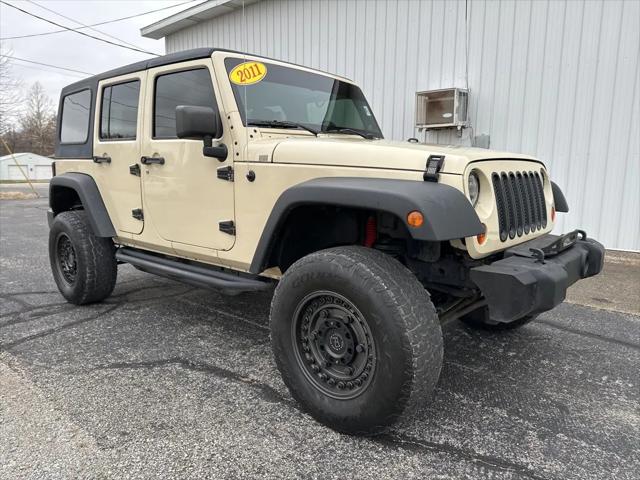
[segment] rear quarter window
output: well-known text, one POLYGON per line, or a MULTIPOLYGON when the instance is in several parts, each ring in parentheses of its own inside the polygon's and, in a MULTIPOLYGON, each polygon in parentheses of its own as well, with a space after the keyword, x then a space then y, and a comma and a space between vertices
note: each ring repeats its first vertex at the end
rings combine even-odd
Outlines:
POLYGON ((88 137, 91 107, 91 91, 87 89, 82 91, 71 94, 64 97, 61 118, 60 141, 63 144, 77 144, 86 143, 88 137))

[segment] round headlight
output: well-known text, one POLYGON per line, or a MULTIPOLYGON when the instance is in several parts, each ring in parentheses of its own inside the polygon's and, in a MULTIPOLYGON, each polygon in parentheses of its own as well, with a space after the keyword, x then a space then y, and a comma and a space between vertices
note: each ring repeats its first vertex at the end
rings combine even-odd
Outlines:
POLYGON ((469 198, 473 206, 475 206, 478 200, 479 195, 480 185, 478 177, 475 172, 471 172, 468 178, 468 190, 469 198))

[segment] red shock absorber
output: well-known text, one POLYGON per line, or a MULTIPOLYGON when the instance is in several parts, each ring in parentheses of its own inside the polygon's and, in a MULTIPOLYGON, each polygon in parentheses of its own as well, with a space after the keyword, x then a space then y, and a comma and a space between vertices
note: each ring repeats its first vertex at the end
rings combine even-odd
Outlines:
POLYGON ((375 216, 369 216, 366 223, 365 234, 364 246, 370 248, 375 244, 377 237, 377 229, 376 220, 375 216))

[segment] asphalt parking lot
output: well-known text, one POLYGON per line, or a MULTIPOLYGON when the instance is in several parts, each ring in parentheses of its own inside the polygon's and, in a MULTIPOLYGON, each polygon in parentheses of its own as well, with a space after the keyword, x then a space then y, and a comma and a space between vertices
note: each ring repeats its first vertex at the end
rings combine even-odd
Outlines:
POLYGON ((139 272, 129 266, 121 266, 115 294, 103 304, 79 307, 65 303, 57 291, 49 270, 47 251, 46 199, 0 201, 0 478, 348 478, 637 479, 640 462, 640 265, 612 263, 601 280, 593 279, 588 290, 571 293, 570 301, 518 331, 496 334, 468 330, 455 321, 445 327, 445 362, 434 400, 414 423, 378 438, 353 438, 326 429, 301 411, 283 386, 271 356, 267 327, 270 293, 226 297, 139 272), (612 299, 615 292, 624 292, 620 301, 612 299))

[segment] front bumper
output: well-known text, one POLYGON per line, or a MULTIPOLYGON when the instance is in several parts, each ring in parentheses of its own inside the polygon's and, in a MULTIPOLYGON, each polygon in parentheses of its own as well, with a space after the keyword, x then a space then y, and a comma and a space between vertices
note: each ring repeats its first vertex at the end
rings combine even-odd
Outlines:
POLYGON ((488 265, 472 268, 470 272, 471 279, 478 287, 486 299, 491 320, 507 323, 529 315, 534 315, 552 309, 565 299, 567 288, 580 279, 596 275, 602 270, 604 259, 604 247, 597 241, 584 237, 558 253, 554 253, 554 247, 567 237, 548 234, 504 251, 504 258, 488 265))

